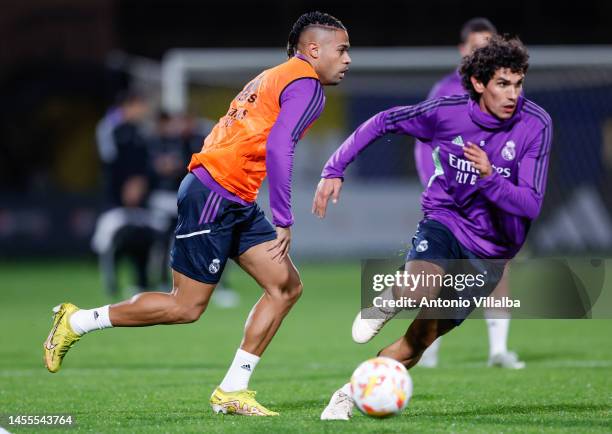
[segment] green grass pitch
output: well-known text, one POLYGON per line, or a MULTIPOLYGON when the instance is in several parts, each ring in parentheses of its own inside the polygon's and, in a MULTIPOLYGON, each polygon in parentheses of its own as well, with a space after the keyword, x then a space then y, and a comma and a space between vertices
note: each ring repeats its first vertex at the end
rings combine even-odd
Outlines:
MULTIPOLYGON (((250 381, 261 402, 282 414, 277 418, 248 418, 214 415, 207 404, 210 393, 221 380, 240 341, 245 317, 260 293, 257 285, 235 267, 231 271, 231 284, 241 292, 241 306, 226 311, 213 306, 195 324, 134 329, 113 329, 89 334, 70 351, 59 374, 49 374, 42 364, 42 345, 51 324, 51 307, 67 299, 84 308, 108 303, 102 293, 95 264, 87 262, 18 263, 0 265, 0 414, 73 414, 77 424, 66 432, 109 432, 150 433, 313 432, 437 432, 517 432, 612 432, 612 321, 596 320, 568 321, 517 320, 511 324, 510 345, 528 362, 525 370, 512 372, 486 368, 487 338, 484 320, 470 320, 444 338, 439 369, 413 368, 414 395, 406 411, 396 418, 377 420, 358 414, 350 422, 323 422, 318 419, 332 392, 346 381, 357 365, 404 331, 408 320, 395 320, 369 345, 352 344, 349 329, 359 305, 359 264, 300 266, 306 293, 284 323, 250 381)), ((40 432, 41 428, 8 426, 10 432, 40 432)))

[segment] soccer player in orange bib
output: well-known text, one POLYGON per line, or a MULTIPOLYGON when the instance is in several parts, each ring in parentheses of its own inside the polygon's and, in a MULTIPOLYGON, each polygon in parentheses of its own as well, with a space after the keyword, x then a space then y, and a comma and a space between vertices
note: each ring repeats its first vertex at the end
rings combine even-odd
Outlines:
POLYGON ((255 392, 248 390, 249 379, 263 353, 302 291, 300 277, 289 256, 293 218, 291 210, 291 178, 295 145, 324 109, 325 98, 322 85, 339 85, 350 65, 348 33, 340 21, 326 13, 312 12, 301 16, 290 31, 287 49, 288 61, 263 72, 246 85, 231 103, 229 109, 205 140, 201 152, 194 154, 178 193, 178 219, 171 259, 173 286, 171 293, 151 292, 139 294, 125 301, 92 309, 80 309, 69 302, 56 306, 52 329, 43 346, 46 367, 51 372, 57 372, 67 351, 87 332, 112 327, 129 327, 188 323, 196 321, 204 311, 228 258, 232 258, 261 285, 264 293, 248 315, 242 342, 225 377, 212 394, 210 402, 214 412, 254 416, 274 416, 279 414, 266 408, 255 400, 255 392), (268 175, 273 226, 255 202, 261 183, 268 175))

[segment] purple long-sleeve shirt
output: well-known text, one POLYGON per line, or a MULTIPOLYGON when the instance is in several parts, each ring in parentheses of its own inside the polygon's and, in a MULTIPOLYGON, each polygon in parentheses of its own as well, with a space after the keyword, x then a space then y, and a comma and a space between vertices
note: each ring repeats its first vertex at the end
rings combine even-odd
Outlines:
MULTIPOLYGON (((321 114, 325 105, 325 96, 319 80, 311 78, 302 78, 294 81, 285 88, 279 97, 280 107, 280 112, 269 134, 266 145, 266 167, 269 189, 269 199, 272 216, 272 221, 275 226, 290 227, 294 222, 291 206, 291 186, 295 146, 306 131, 321 114)), ((198 167, 192 171, 205 185, 226 199, 246 205, 245 201, 226 190, 213 179, 204 167, 198 167)))
POLYGON ((318 80, 310 78, 304 78, 295 81, 284 89, 280 97, 280 113, 269 134, 266 146, 266 167, 268 179, 270 204, 274 224, 278 226, 287 227, 292 225, 294 221, 291 209, 291 186, 295 145, 309 127, 322 113, 325 103, 325 97, 322 86, 318 80))
POLYGON ((428 95, 428 99, 438 98, 444 96, 460 95, 467 94, 467 92, 462 84, 462 78, 458 70, 456 70, 451 73, 445 76, 433 86, 428 95))
MULTIPOLYGON (((432 157, 432 149, 429 143, 416 140, 414 151, 416 169, 422 185, 426 188, 431 177, 434 173, 435 169, 434 163, 432 157)), ((456 70, 445 76, 433 86, 428 95, 427 99, 439 98, 444 96, 461 95, 468 93, 463 87, 460 73, 456 70)))
POLYGON ((540 212, 546 183, 552 135, 552 122, 548 114, 534 103, 520 96, 514 115, 510 119, 502 120, 485 113, 466 94, 429 100, 412 106, 396 107, 379 113, 358 127, 329 159, 321 175, 326 178, 343 177, 346 168, 358 154, 376 139, 387 133, 407 134, 431 143, 434 149, 435 171, 428 188, 422 197, 422 208, 426 218, 435 220, 447 226, 460 243, 481 257, 511 259, 524 243, 530 223, 540 212), (477 144, 485 151, 494 170, 492 175, 482 179, 463 153, 463 146, 469 142, 477 144))

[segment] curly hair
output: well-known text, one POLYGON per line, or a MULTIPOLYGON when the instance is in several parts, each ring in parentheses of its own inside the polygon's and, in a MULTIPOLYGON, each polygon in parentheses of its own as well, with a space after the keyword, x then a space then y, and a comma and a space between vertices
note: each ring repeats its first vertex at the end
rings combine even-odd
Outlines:
POLYGON ((287 51, 288 57, 293 57, 296 53, 299 40, 301 34, 307 27, 316 25, 316 26, 336 28, 338 29, 347 30, 340 20, 326 13, 315 11, 306 13, 300 16, 293 26, 288 36, 287 51))
POLYGON ((489 41, 487 45, 476 50, 470 55, 463 58, 459 71, 462 77, 462 85, 468 92, 472 99, 478 101, 481 95, 474 88, 471 81, 471 77, 474 77, 486 86, 495 74, 495 72, 501 68, 508 68, 514 73, 526 73, 529 66, 529 55, 527 50, 518 37, 514 37, 494 35, 489 41))

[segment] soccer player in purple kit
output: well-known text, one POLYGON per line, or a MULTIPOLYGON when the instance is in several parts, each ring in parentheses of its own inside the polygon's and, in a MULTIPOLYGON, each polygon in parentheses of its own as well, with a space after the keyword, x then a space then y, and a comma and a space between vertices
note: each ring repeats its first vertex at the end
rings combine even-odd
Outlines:
MULTIPOLYGON (((428 188, 421 198, 424 215, 412 240, 412 248, 407 255, 405 270, 411 275, 442 276, 453 273, 457 261, 468 263, 486 277, 484 287, 470 289, 474 296, 489 296, 503 276, 505 262, 517 253, 525 241, 530 224, 540 213, 546 183, 552 134, 552 120, 544 110, 521 95, 529 56, 520 39, 493 36, 487 44, 463 59, 460 69, 463 84, 470 94, 438 98, 410 106, 395 107, 377 114, 358 127, 329 159, 325 166, 313 202, 313 212, 322 219, 325 215, 329 200, 338 201, 346 168, 360 152, 378 138, 388 133, 407 134, 429 143, 433 150, 435 169, 428 188)), ((409 326, 404 336, 381 350, 379 354, 399 361, 409 368, 416 364, 427 347, 439 337, 461 324, 476 306, 471 302, 469 307, 458 307, 442 318, 432 317, 430 309, 422 308, 409 326)), ((353 403, 350 397, 350 383, 335 392, 320 419, 348 420, 352 415, 353 403)), ((401 309, 377 308, 379 315, 368 318, 361 315, 354 325, 365 342, 375 336, 401 309)), ((416 293, 428 291, 430 296, 451 300, 460 298, 454 289, 416 287, 416 293)), ((413 292, 400 287, 393 291, 392 298, 411 297, 413 292)))
MULTIPOLYGON (((489 342, 489 356, 488 365, 511 369, 520 369, 525 367, 525 363, 519 360, 516 353, 508 350, 507 345, 510 322, 510 311, 506 309, 494 308, 486 308, 484 312, 486 320, 489 342)), ((459 52, 463 58, 486 44, 491 37, 498 33, 495 27, 488 18, 478 17, 469 20, 461 27, 460 36, 459 52)), ((416 140, 414 149, 416 168, 422 185, 425 190, 435 170, 432 156, 432 150, 429 144, 416 140)), ((455 70, 435 84, 428 95, 428 99, 456 95, 467 94, 466 90, 462 85, 459 71, 455 70)), ((418 365, 422 367, 436 367, 438 362, 438 354, 442 338, 439 338, 425 351, 420 360, 418 365)), ((501 297, 510 295, 507 274, 500 282, 493 295, 501 297)))

